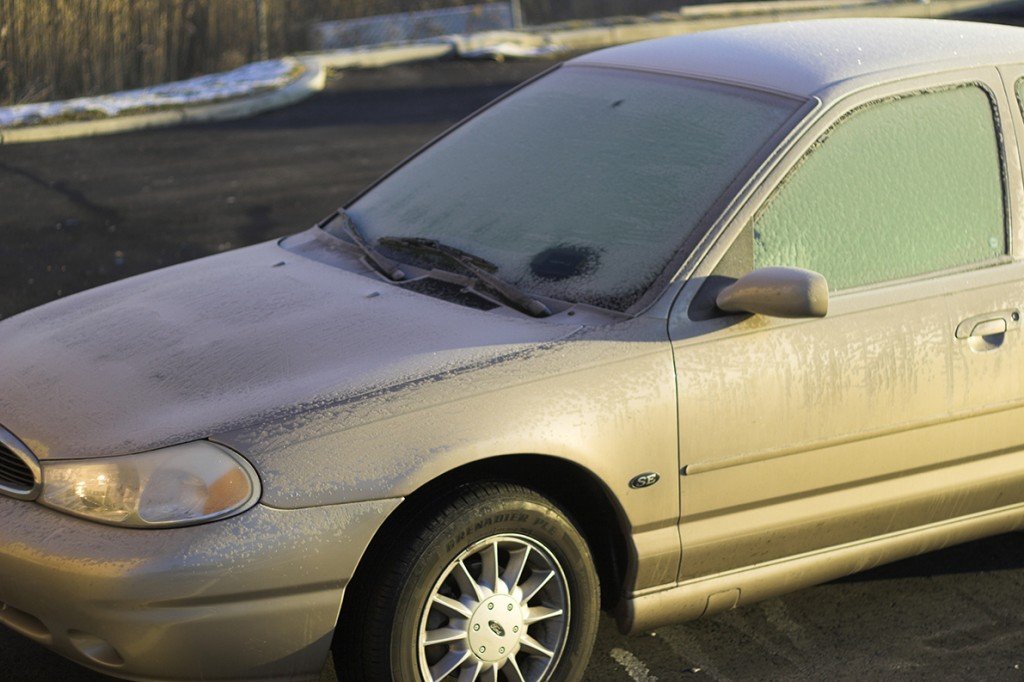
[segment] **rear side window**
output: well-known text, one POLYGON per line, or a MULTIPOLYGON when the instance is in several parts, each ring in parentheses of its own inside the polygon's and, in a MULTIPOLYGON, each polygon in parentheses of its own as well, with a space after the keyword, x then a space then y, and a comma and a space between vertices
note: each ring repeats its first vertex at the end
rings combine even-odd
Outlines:
POLYGON ((992 261, 1007 252, 1005 211, 1001 158, 992 101, 984 89, 971 85, 878 101, 852 111, 823 136, 768 201, 751 226, 754 266, 796 266, 816 271, 826 276, 831 290, 840 290, 992 261))

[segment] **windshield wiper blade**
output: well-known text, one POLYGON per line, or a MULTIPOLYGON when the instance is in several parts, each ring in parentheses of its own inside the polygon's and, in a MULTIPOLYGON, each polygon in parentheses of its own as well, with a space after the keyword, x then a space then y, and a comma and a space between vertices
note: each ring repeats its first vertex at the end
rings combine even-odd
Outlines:
POLYGON ((402 247, 439 254, 459 264, 478 280, 486 285, 519 310, 536 317, 545 317, 551 315, 550 309, 542 302, 528 295, 517 287, 493 274, 487 268, 497 269, 495 265, 486 260, 457 248, 428 238, 408 237, 384 237, 378 240, 382 243, 390 243, 402 247))
MULTIPOLYGON (((383 255, 367 242, 351 218, 343 209, 339 209, 333 219, 338 221, 340 228, 349 238, 380 271, 387 277, 393 281, 401 281, 407 278, 399 264, 383 255)), ((324 224, 329 224, 333 220, 327 220, 324 224)))
POLYGON ((512 306, 534 317, 546 317, 552 314, 550 309, 541 301, 530 296, 514 285, 492 274, 488 269, 498 269, 495 265, 486 260, 457 248, 432 239, 415 237, 382 237, 378 243, 395 245, 396 247, 433 253, 443 256, 459 264, 479 281, 495 291, 512 306))

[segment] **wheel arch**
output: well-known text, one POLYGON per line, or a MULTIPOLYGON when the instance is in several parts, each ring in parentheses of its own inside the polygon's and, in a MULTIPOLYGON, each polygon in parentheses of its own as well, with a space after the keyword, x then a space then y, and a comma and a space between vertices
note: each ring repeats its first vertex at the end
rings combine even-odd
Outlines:
MULTIPOLYGON (((635 552, 631 552, 624 512, 600 478, 593 472, 573 461, 548 455, 532 454, 508 454, 475 461, 451 470, 429 481, 410 494, 391 513, 374 536, 363 555, 346 590, 359 592, 364 581, 370 579, 380 557, 388 553, 393 539, 401 536, 409 526, 419 521, 421 510, 439 495, 468 483, 490 481, 517 483, 551 499, 579 529, 590 549, 601 584, 601 607, 610 611, 623 596, 630 561, 635 552)), ((344 620, 349 599, 345 599, 341 611, 344 620)))

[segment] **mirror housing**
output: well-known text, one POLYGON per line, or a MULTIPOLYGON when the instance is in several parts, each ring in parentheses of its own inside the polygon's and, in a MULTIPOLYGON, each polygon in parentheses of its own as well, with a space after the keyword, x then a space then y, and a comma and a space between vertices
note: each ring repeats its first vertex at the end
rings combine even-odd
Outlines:
POLYGON ((754 270, 719 292, 716 298, 716 306, 724 312, 743 312, 783 318, 805 318, 824 317, 828 310, 828 288, 826 280, 821 274, 803 269, 787 267, 766 267, 754 270))

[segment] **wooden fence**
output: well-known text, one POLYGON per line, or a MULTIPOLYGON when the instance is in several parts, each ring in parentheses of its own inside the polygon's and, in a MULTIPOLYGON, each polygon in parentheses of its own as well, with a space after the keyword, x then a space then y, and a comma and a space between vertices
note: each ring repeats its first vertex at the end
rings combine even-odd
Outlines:
MULTIPOLYGON (((376 14, 472 4, 478 0, 0 0, 0 105, 50 100, 133 88, 233 68, 260 57, 265 52, 272 56, 294 53, 307 48, 310 23, 317 21, 362 17, 376 14), (261 5, 265 30, 259 30, 261 5)), ((643 13, 678 7, 682 0, 520 0, 527 22, 535 23, 618 14, 643 13)))

